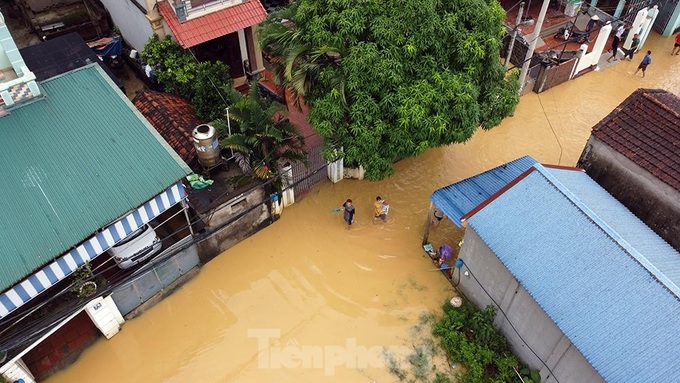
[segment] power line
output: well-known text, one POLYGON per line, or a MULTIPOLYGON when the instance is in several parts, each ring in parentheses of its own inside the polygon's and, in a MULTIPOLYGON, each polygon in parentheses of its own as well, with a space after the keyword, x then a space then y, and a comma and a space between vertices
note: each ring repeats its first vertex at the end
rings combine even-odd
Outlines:
POLYGON ((505 312, 502 308, 496 301, 493 297, 484 287, 475 276, 467 263, 463 263, 467 269, 467 270, 484 292, 492 301, 494 304, 503 315, 506 321, 511 327, 517 335, 521 340, 527 347, 541 362, 546 368, 557 383, 559 383, 559 381, 554 373, 550 368, 543 360, 533 349, 514 326, 505 312))
MULTIPOLYGON (((559 156, 557 165, 561 165, 561 161, 563 153, 563 147, 548 116, 544 106, 542 102, 540 94, 537 94, 538 99, 545 117, 547 122, 559 146, 560 150, 560 154, 559 156)), ((553 92, 553 97, 555 104, 556 102, 555 97, 553 92)))
MULTIPOLYGON (((128 275, 122 280, 108 286, 97 294, 102 296, 106 295, 118 287, 127 283, 134 282, 140 274, 196 244, 210 237, 229 225, 235 222, 254 210, 270 202, 272 197, 266 196, 263 200, 208 231, 192 238, 184 244, 176 248, 158 255, 128 275)), ((10 350, 31 342, 39 338, 69 315, 82 308, 84 301, 78 300, 47 318, 52 318, 48 324, 28 324, 24 329, 28 327, 29 331, 17 331, 22 334, 11 335, 0 341, 0 349, 10 350)), ((12 321, 0 331, 1 336, 17 326, 37 311, 57 299, 63 296, 71 290, 71 284, 42 302, 32 309, 12 321)), ((294 187, 317 173, 328 166, 327 162, 314 170, 306 176, 283 189, 287 190, 294 187)), ((186 229, 191 225, 202 221, 200 213, 199 218, 188 222, 161 239, 165 240, 186 229)), ((106 272, 118 266, 114 264, 95 272, 87 281, 93 281, 100 277, 106 272)), ((248 192, 274 181, 270 179, 265 182, 254 187, 244 192, 248 192)), ((0 319, 0 323, 9 321, 11 316, 0 319)))

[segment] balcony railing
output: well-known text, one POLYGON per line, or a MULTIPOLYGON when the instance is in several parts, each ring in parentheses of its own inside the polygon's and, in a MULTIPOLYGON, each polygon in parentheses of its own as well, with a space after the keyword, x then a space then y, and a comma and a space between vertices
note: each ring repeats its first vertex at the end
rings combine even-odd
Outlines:
MULTIPOLYGON (((180 22, 184 22, 194 17, 200 16, 232 6, 240 4, 248 0, 169 0, 169 2, 172 6, 180 22)), ((254 2, 258 0, 250 0, 254 2)))

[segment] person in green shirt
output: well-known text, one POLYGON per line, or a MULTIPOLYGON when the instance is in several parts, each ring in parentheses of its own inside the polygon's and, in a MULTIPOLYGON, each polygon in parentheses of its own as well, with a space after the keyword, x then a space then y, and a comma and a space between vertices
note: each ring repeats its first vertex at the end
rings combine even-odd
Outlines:
POLYGON ((640 40, 637 33, 633 35, 633 38, 631 43, 631 47, 629 49, 625 50, 624 58, 628 57, 629 60, 632 60, 634 53, 637 51, 640 40))

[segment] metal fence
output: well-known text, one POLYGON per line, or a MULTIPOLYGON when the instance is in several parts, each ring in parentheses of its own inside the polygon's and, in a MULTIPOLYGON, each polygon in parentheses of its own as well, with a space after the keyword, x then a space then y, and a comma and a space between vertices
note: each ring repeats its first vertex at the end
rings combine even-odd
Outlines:
POLYGON ((325 168, 327 165, 327 161, 323 158, 322 151, 322 146, 309 149, 307 156, 308 165, 301 162, 296 162, 292 164, 292 174, 295 196, 298 198, 311 189, 311 188, 320 183, 328 180, 325 168))

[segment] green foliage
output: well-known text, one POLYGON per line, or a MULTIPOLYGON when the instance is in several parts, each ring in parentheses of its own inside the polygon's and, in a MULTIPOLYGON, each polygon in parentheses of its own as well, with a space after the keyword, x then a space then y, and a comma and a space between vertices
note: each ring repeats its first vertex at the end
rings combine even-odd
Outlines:
POLYGON ((232 81, 229 75, 229 68, 222 62, 208 62, 198 63, 189 51, 183 48, 169 37, 160 40, 157 35, 153 35, 148 41, 141 55, 142 59, 154 68, 159 83, 164 87, 165 91, 176 94, 186 99, 191 103, 200 119, 204 121, 209 121, 222 117, 225 108, 229 105, 219 94, 225 94, 232 86, 232 81))
POLYGON ((468 140, 479 126, 489 130, 513 111, 518 101, 518 83, 516 74, 508 75, 499 59, 505 13, 496 0, 366 0, 359 2, 343 0, 299 0, 283 10, 272 13, 260 27, 261 45, 271 64, 277 80, 290 88, 295 98, 302 96, 311 107, 310 121, 329 147, 324 153, 333 153, 342 146, 346 163, 361 163, 369 179, 382 179, 393 172, 392 163, 402 158, 419 155, 429 148, 468 140))
POLYGON ((231 149, 240 153, 241 162, 240 166, 247 173, 251 173, 261 179, 268 179, 277 176, 279 166, 285 162, 294 161, 306 161, 306 154, 304 148, 304 138, 297 131, 294 125, 290 122, 285 113, 285 107, 278 103, 262 97, 256 82, 252 82, 248 95, 244 96, 232 88, 228 93, 232 106, 229 110, 229 116, 233 134, 229 135, 226 119, 218 120, 211 123, 218 131, 222 148, 231 149))
POLYGON ((433 383, 452 383, 452 380, 447 376, 443 374, 439 373, 437 373, 435 378, 433 381, 433 383))
POLYGON ((93 276, 91 268, 89 262, 87 262, 76 269, 72 274, 73 282, 70 291, 75 294, 80 298, 84 298, 89 296, 95 293, 97 289, 96 283, 92 280, 93 276))
POLYGON ((459 378, 460 383, 484 383, 516 381, 517 376, 514 370, 523 368, 518 359, 510 351, 506 340, 497 330, 494 326, 495 308, 489 305, 484 311, 480 311, 467 301, 460 308, 455 308, 448 303, 444 306, 444 316, 433 326, 433 333, 439 340, 450 361, 460 363, 465 366, 466 373, 459 378))

